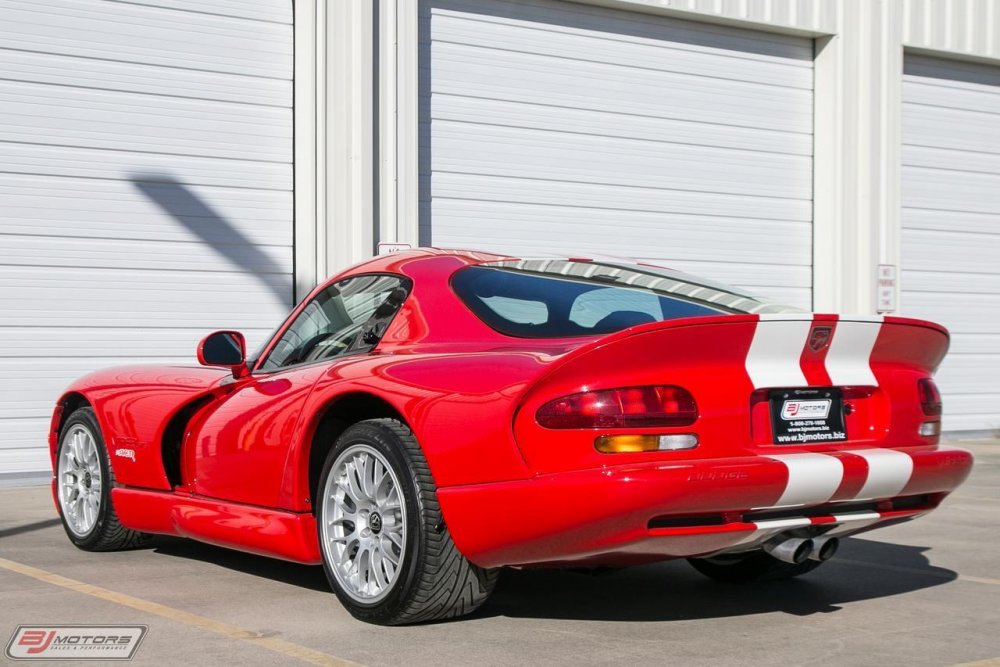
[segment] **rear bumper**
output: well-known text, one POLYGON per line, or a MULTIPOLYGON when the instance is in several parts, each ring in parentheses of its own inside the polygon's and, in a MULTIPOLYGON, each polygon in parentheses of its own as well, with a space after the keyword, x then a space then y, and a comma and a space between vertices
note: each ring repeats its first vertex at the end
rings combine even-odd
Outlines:
POLYGON ((437 492, 447 525, 461 553, 480 566, 583 563, 620 564, 751 549, 775 534, 793 530, 844 535, 912 518, 932 509, 967 478, 974 460, 968 451, 951 447, 926 446, 896 449, 859 449, 818 453, 767 450, 751 456, 614 466, 539 476, 526 480, 442 488, 437 492))

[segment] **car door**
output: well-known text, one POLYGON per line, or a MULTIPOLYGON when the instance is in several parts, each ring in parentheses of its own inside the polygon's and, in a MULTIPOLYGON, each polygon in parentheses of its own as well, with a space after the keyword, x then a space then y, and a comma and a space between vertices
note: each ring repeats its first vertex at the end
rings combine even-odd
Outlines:
POLYGON ((287 455, 302 421, 302 406, 316 382, 333 364, 371 351, 410 289, 406 278, 385 274, 371 274, 351 277, 333 284, 316 294, 276 336, 250 375, 235 381, 232 390, 213 405, 207 407, 192 424, 182 448, 182 479, 189 490, 199 495, 266 507, 276 507, 285 471, 287 455))

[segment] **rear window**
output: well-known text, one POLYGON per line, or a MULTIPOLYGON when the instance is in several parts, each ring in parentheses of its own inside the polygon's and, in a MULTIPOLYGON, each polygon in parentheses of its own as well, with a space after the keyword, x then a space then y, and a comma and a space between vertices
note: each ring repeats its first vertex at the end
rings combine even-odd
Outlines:
POLYGON ((453 288, 466 305, 484 322, 501 333, 513 336, 535 338, 558 338, 607 334, 636 325, 685 317, 719 315, 734 313, 799 312, 795 308, 769 303, 734 288, 664 269, 633 265, 546 259, 542 260, 506 260, 463 268, 452 279, 453 288))

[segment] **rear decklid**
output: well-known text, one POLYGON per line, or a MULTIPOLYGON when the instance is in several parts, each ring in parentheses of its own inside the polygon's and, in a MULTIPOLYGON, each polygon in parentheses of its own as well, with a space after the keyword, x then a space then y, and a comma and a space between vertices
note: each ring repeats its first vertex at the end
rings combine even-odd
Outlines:
POLYGON ((859 317, 816 314, 781 313, 713 316, 680 319, 633 327, 578 348, 559 361, 525 392, 514 423, 516 439, 529 463, 540 473, 600 466, 613 462, 727 457, 766 452, 826 451, 861 446, 897 447, 936 443, 937 434, 920 435, 924 423, 939 422, 939 416, 925 414, 919 383, 933 374, 949 347, 947 330, 930 322, 894 317, 859 317), (664 426, 572 428, 544 428, 537 422, 538 409, 562 397, 610 389, 667 385, 687 390, 697 405, 697 417, 689 424, 664 426), (699 445, 687 450, 602 454, 594 448, 595 439, 604 434, 694 434, 699 445))

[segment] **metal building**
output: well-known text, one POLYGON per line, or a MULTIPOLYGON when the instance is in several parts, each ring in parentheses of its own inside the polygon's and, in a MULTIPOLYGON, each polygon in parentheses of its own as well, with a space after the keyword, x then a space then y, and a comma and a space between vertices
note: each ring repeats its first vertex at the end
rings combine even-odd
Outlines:
POLYGON ((259 343, 292 303, 321 278, 374 252, 379 242, 475 247, 532 254, 566 250, 653 259, 821 312, 893 312, 941 321, 953 331, 952 353, 938 375, 945 396, 947 432, 1000 429, 1000 393, 990 381, 1000 373, 1000 5, 990 0, 261 0, 0 0, 0 429, 0 478, 40 474, 49 466, 45 444, 51 405, 68 381, 93 368, 144 361, 192 363, 195 342, 210 329, 238 327, 259 343))

